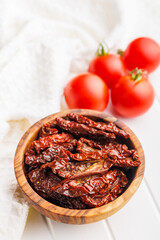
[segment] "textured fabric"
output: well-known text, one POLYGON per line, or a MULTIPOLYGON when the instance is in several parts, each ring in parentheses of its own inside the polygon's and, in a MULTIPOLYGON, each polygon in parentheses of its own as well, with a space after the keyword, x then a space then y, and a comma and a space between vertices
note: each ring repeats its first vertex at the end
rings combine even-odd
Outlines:
POLYGON ((134 0, 131 1, 125 0, 45 0, 0 0, 0 147, 0 226, 0 240, 19 240, 23 232, 28 210, 28 205, 18 189, 14 173, 13 160, 17 143, 24 132, 32 123, 49 114, 56 112, 60 110, 63 88, 66 82, 73 76, 87 70, 88 62, 92 58, 99 41, 105 39, 112 49, 123 47, 132 39, 138 36, 146 35, 151 37, 158 41, 160 33, 160 18, 159 13, 160 5, 160 1, 140 0, 142 1, 134 0))

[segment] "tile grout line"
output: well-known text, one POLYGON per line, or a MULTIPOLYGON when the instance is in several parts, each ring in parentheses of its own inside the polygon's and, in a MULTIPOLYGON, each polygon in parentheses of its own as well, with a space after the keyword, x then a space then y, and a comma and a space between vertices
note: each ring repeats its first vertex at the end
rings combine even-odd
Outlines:
POLYGON ((54 229, 53 225, 54 224, 50 223, 54 221, 52 220, 51 219, 46 217, 46 221, 48 225, 51 235, 53 240, 57 240, 57 239, 54 229))
POLYGON ((151 189, 145 176, 144 179, 144 184, 148 193, 149 194, 153 204, 157 211, 155 212, 158 212, 159 220, 160 218, 160 208, 157 202, 151 189))
POLYGON ((56 237, 54 229, 52 223, 51 225, 51 220, 43 215, 41 214, 43 220, 48 229, 49 233, 51 237, 51 239, 56 240, 56 237))
POLYGON ((116 239, 113 232, 111 227, 107 218, 104 220, 102 220, 106 233, 107 231, 107 236, 109 236, 109 239, 112 240, 116 240, 116 239))
MULTIPOLYGON (((53 226, 54 225, 50 222, 53 220, 50 220, 50 219, 46 217, 41 214, 42 217, 45 223, 46 224, 50 234, 51 238, 51 239, 55 240, 57 239, 55 233, 53 226)), ((104 226, 105 230, 107 234, 107 237, 109 237, 109 240, 116 240, 115 236, 114 235, 110 225, 108 221, 108 219, 104 219, 106 220, 102 220, 102 222, 104 226)))

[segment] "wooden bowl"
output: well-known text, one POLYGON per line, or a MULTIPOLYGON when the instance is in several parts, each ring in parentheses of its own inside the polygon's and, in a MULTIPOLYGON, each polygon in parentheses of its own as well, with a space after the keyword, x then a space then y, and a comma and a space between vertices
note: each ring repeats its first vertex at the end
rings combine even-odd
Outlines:
POLYGON ((95 111, 89 110, 66 110, 46 117, 42 119, 29 128, 21 139, 17 147, 15 155, 14 165, 16 177, 19 185, 25 196, 30 204, 37 210, 42 214, 50 218, 60 222, 71 224, 83 224, 95 222, 101 220, 110 216, 115 213, 125 205, 137 190, 142 180, 144 174, 145 164, 144 153, 141 145, 138 139, 132 131, 125 124, 118 120, 114 117, 106 114, 95 111), (141 161, 141 165, 133 169, 131 173, 131 178, 130 183, 127 189, 114 201, 100 207, 96 208, 80 210, 69 209, 60 207, 51 203, 44 199, 39 195, 35 192, 28 182, 24 173, 24 154, 28 148, 31 144, 36 138, 41 126, 49 121, 53 120, 57 117, 65 116, 68 112, 75 112, 86 115, 95 116, 102 119, 110 122, 114 122, 117 126, 126 131, 130 133, 130 143, 138 152, 141 161))

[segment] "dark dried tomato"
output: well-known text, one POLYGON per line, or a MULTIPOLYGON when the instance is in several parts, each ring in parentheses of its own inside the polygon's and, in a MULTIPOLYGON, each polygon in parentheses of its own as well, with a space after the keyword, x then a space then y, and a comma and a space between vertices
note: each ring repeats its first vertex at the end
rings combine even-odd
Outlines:
POLYGON ((72 141, 68 143, 64 143, 54 144, 53 146, 46 149, 39 154, 36 154, 34 151, 30 154, 29 155, 30 150, 27 151, 25 155, 25 163, 30 166, 35 166, 37 167, 41 165, 42 164, 53 161, 54 160, 56 156, 58 156, 61 150, 62 149, 72 151, 74 150, 76 145, 77 141, 78 140, 74 139, 72 141))
POLYGON ((48 168, 48 167, 52 169, 53 173, 57 173, 60 177, 73 179, 96 174, 101 174, 105 173, 112 167, 113 163, 109 161, 105 160, 99 161, 90 161, 84 162, 86 161, 80 162, 73 162, 71 161, 67 162, 62 159, 61 161, 54 160, 53 162, 42 165, 41 168, 48 168))
POLYGON ((67 116, 68 118, 77 122, 81 124, 84 124, 90 127, 98 129, 104 131, 116 134, 118 136, 120 136, 126 138, 126 139, 129 138, 129 133, 128 133, 121 129, 117 128, 115 124, 113 123, 96 122, 90 119, 79 114, 74 113, 71 113, 67 114, 67 116))
POLYGON ((79 209, 90 208, 83 202, 82 202, 80 198, 73 198, 67 197, 63 195, 57 193, 51 190, 52 187, 58 184, 61 180, 60 178, 59 178, 51 172, 49 171, 47 172, 43 170, 37 169, 33 170, 28 174, 28 175, 30 182, 33 187, 37 192, 39 194, 46 199, 62 207, 64 207, 72 209, 79 209))
POLYGON ((62 118, 56 118, 56 122, 58 126, 74 135, 74 136, 79 137, 92 137, 93 139, 97 139, 101 138, 105 140, 108 139, 115 139, 115 134, 113 133, 109 133, 102 131, 96 129, 83 124, 81 124, 71 121, 66 120, 62 118))
POLYGON ((39 132, 39 138, 45 137, 51 135, 57 134, 58 132, 58 131, 54 123, 53 122, 49 122, 45 124, 41 127, 41 128, 39 132))
MULTIPOLYGON (((77 197, 85 195, 90 195, 99 196, 99 195, 103 196, 107 194, 111 190, 114 185, 121 184, 120 180, 122 177, 126 179, 122 181, 126 183, 125 185, 126 187, 127 182, 128 182, 127 178, 124 173, 117 169, 113 170, 109 170, 106 174, 98 175, 94 175, 76 179, 66 179, 61 182, 56 186, 53 186, 52 189, 53 190, 58 193, 66 196, 73 197, 77 197)), ((122 184, 121 185, 121 187, 124 187, 122 184)))

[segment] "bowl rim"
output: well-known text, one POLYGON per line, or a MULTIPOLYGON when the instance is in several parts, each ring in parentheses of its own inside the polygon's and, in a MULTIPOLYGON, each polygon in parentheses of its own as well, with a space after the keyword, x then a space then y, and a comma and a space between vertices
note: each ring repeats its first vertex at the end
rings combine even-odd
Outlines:
POLYGON ((55 214, 58 216, 62 216, 74 217, 84 219, 82 218, 87 218, 94 217, 100 220, 105 217, 103 216, 108 217, 116 212, 125 205, 134 194, 139 187, 143 178, 144 174, 145 166, 145 159, 143 149, 140 142, 137 137, 131 129, 124 123, 113 116, 106 113, 92 110, 84 109, 73 109, 71 110, 66 110, 55 113, 47 116, 41 119, 32 125, 24 134, 20 140, 16 150, 14 161, 14 165, 15 175, 18 183, 25 196, 30 200, 31 204, 35 207, 37 206, 44 209, 44 210, 48 211, 49 215, 55 214), (101 118, 106 121, 113 122, 119 127, 129 132, 131 141, 135 148, 138 152, 141 163, 137 168, 135 175, 132 181, 128 187, 118 198, 111 202, 105 205, 96 208, 86 209, 70 209, 61 207, 49 202, 43 198, 37 193, 35 191, 28 182, 24 172, 24 154, 26 150, 29 146, 28 141, 33 137, 32 132, 34 129, 34 133, 38 134, 40 127, 44 124, 56 118, 57 115, 61 116, 65 116, 68 112, 74 112, 86 115, 92 115, 101 118), (103 217, 99 218, 100 214, 101 216, 103 217))

